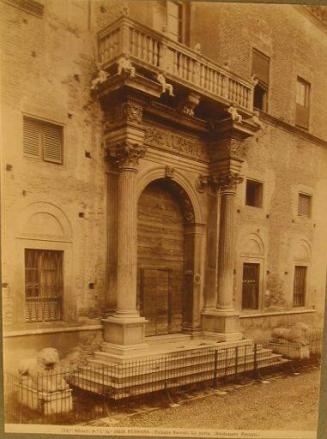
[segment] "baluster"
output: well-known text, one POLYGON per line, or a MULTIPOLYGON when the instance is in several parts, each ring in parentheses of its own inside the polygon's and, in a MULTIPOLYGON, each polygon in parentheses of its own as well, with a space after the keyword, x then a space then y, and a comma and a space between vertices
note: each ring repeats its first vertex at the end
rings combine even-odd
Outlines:
POLYGON ((204 88, 204 65, 202 64, 200 64, 200 87, 203 88, 204 88))
POLYGON ((125 22, 124 21, 121 25, 121 34, 120 47, 122 54, 129 54, 129 27, 127 23, 125 22))
POLYGON ((153 55, 152 48, 152 39, 151 37, 147 37, 147 60, 151 65, 152 63, 152 53, 153 55))
POLYGON ((165 42, 160 43, 158 41, 158 65, 162 71, 168 71, 170 66, 169 65, 168 52, 168 48, 165 42))

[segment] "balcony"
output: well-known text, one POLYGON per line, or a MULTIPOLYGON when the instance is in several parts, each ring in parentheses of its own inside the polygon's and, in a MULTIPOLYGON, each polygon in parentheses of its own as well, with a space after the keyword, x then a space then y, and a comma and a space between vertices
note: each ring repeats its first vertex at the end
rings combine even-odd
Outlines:
POLYGON ((236 107, 245 114, 251 115, 253 110, 253 91, 254 85, 218 65, 198 52, 170 39, 164 35, 136 22, 128 17, 122 17, 98 33, 98 52, 101 68, 107 71, 111 71, 121 57, 128 57, 137 72, 155 80, 157 74, 162 73, 168 82, 173 84, 174 88, 181 87, 196 93, 207 100, 225 107, 232 105, 236 107))

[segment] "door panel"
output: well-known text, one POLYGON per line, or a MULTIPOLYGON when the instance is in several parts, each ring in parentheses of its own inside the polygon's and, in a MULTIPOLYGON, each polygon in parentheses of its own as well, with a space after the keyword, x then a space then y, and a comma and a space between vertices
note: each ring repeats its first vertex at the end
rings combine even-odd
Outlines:
POLYGON ((145 334, 152 335, 166 334, 172 332, 180 332, 182 328, 182 313, 183 305, 182 294, 184 263, 184 219, 178 201, 170 191, 166 181, 158 181, 149 185, 144 191, 139 199, 138 212, 138 251, 139 293, 140 313, 149 320, 145 334))

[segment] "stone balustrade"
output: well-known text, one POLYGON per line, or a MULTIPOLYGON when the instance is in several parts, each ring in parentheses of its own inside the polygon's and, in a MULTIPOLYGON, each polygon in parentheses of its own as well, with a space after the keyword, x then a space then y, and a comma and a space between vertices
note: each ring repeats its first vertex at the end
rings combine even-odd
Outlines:
POLYGON ((233 104, 247 112, 253 112, 253 83, 243 79, 226 69, 221 67, 201 54, 180 43, 173 41, 162 33, 157 32, 126 17, 122 17, 98 33, 98 53, 100 63, 103 69, 108 69, 122 57, 127 56, 133 65, 155 74, 162 73, 168 80, 182 85, 223 104, 233 104))

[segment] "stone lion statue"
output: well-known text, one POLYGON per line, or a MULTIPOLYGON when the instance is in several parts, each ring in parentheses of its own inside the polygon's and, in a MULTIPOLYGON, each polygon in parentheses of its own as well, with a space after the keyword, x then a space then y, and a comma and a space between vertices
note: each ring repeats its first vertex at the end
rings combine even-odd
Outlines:
POLYGON ((302 322, 297 322, 294 326, 288 327, 278 327, 272 330, 272 338, 275 340, 285 340, 291 342, 295 342, 300 344, 303 346, 307 346, 309 343, 308 336, 310 331, 310 327, 302 322))
POLYGON ((41 392, 54 392, 68 389, 69 387, 64 379, 59 366, 59 355, 57 349, 47 347, 40 351, 35 358, 26 359, 21 362, 18 368, 18 371, 21 377, 23 383, 29 387, 34 388, 41 392))

